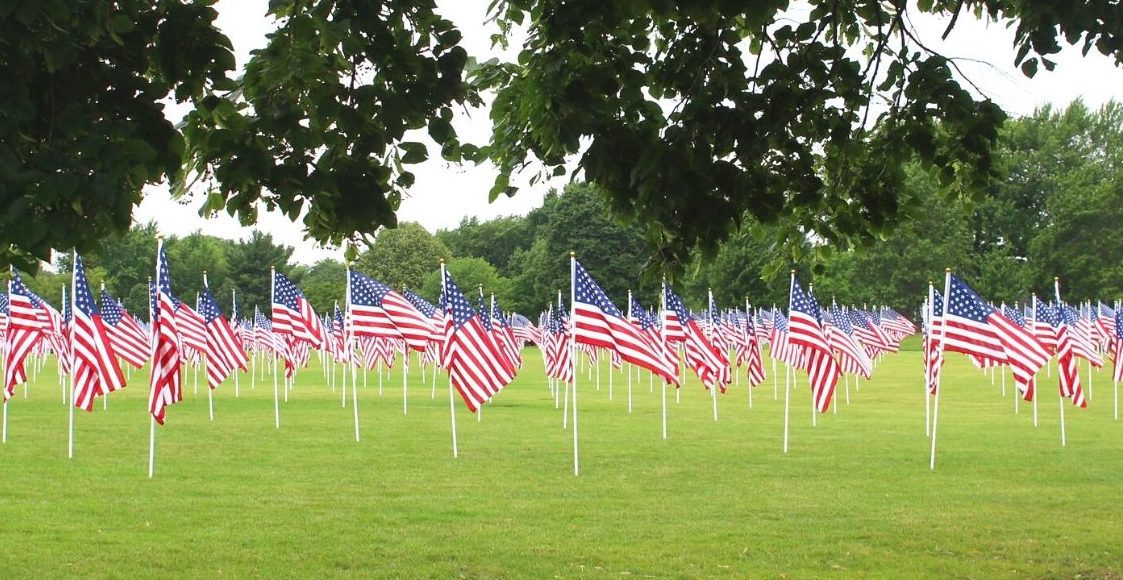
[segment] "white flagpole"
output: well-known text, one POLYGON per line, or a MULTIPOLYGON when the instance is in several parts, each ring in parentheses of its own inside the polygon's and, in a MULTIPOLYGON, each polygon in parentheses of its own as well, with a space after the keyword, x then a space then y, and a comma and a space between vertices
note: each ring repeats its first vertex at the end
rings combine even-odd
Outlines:
POLYGON ((574 465, 574 475, 578 476, 579 472, 578 420, 577 395, 577 374, 576 363, 577 359, 575 329, 576 329, 575 318, 575 287, 576 265, 575 252, 570 251, 571 265, 571 300, 570 304, 571 314, 570 320, 574 330, 571 334, 571 349, 574 368, 573 393, 573 419, 572 423, 573 437, 574 465))
MULTIPOLYGON (((74 352, 74 343, 72 330, 64 328, 65 335, 69 348, 68 356, 71 363, 71 370, 69 383, 68 426, 68 458, 73 458, 74 444, 74 414, 75 380, 74 363, 75 359, 74 352)), ((72 250, 72 278, 70 295, 73 303, 76 287, 76 269, 77 255, 76 250, 72 250)), ((72 302, 71 306, 71 327, 73 327, 76 314, 76 307, 72 302)))
MULTIPOLYGON (((360 423, 357 399, 357 374, 355 357, 351 355, 352 385, 352 402, 355 430, 355 438, 356 442, 360 442, 360 423)), ((347 321, 352 320, 351 272, 349 262, 346 269, 347 282, 345 292, 346 311, 345 320, 345 326, 347 321)), ((347 350, 351 350, 352 342, 354 340, 353 329, 344 329, 347 350)), ((344 384, 343 392, 346 397, 346 385, 344 384)))
MULTIPOLYGON (((931 399, 928 381, 930 379, 928 369, 929 364, 927 350, 923 348, 925 360, 924 362, 925 368, 923 389, 925 402, 925 433, 926 437, 931 437, 931 399)), ((928 300, 926 305, 928 325, 928 335, 925 339, 928 345, 932 345, 934 329, 934 284, 930 279, 929 284, 928 300)))
MULTIPOLYGON (((233 324, 237 325, 236 289, 232 288, 232 296, 231 319, 233 324)), ((239 375, 238 369, 234 368, 232 371, 235 381, 235 397, 239 398, 240 394, 239 375)))
MULTIPOLYGON (((1033 400, 1033 421, 1034 427, 1038 427, 1038 399, 1040 395, 1037 391, 1036 384, 1034 378, 1035 390, 1033 400)), ((1032 328, 1035 328, 1038 320, 1038 310, 1036 294, 1032 294, 1032 311, 1033 323, 1032 328)), ((1051 356, 1050 360, 1046 362, 1046 366, 1047 370, 1051 362, 1051 356)))
MULTIPOLYGON (((752 409, 753 405, 753 386, 749 380, 746 381, 746 386, 748 393, 748 401, 749 409, 752 409)), ((746 312, 745 310, 747 320, 752 320, 752 316, 748 299, 747 296, 745 300, 746 312)), ((754 326, 754 335, 749 338, 749 346, 750 350, 755 347, 752 345, 756 344, 755 329, 755 323, 754 326)), ((750 361, 750 365, 752 356, 750 352, 750 361)), ((757 350, 759 351, 759 345, 756 346, 757 350)), ((763 366, 763 361, 761 361, 761 362, 763 366)))
MULTIPOLYGON (((156 417, 150 414, 150 439, 148 472, 148 476, 151 480, 154 474, 155 445, 156 431, 156 417)), ((160 284, 160 257, 162 253, 163 239, 163 235, 157 234, 157 241, 156 278, 156 293, 155 300, 159 302, 160 284)), ((153 315, 158 304, 150 304, 149 313, 149 323, 150 331, 154 334, 157 332, 153 315)), ((153 336, 152 345, 152 356, 149 357, 153 365, 155 365, 157 351, 158 337, 153 336)), ((179 372, 178 366, 176 372, 179 372)))
MULTIPOLYGON (((787 454, 789 446, 790 414, 790 366, 785 363, 785 393, 784 426, 783 452, 787 454)), ((795 270, 791 270, 790 275, 789 298, 789 314, 791 301, 794 290, 795 270)), ((775 313, 774 315, 774 325, 775 323, 775 313)))
MULTIPOLYGON (((628 387, 628 413, 632 415, 633 409, 632 384, 632 365, 629 363, 627 367, 628 387)), ((632 292, 629 288, 628 293, 627 318, 629 323, 631 323, 633 315, 632 302, 632 292)))
MULTIPOLYGON (((452 382, 451 373, 449 373, 449 391, 450 413, 451 432, 452 442, 452 450, 454 458, 458 458, 458 447, 456 425, 455 405, 454 394, 454 387, 452 382)), ((442 292, 446 297, 445 302, 446 306, 445 311, 441 313, 448 317, 447 306, 447 278, 444 260, 440 260, 442 292)), ((449 348, 446 335, 446 342, 443 348, 449 348)))
MULTIPOLYGON (((660 319, 660 338, 663 343, 660 347, 665 349, 667 340, 666 333, 665 313, 667 309, 666 295, 666 282, 664 277, 662 285, 660 319)), ((662 436, 665 441, 668 437, 667 426, 667 404, 666 400, 667 386, 667 382, 664 378, 662 382, 662 393, 661 397, 662 413, 662 436)))
MULTIPOLYGON (((939 401, 941 389, 940 380, 936 380, 936 392, 934 396, 931 437, 931 447, 930 470, 934 470, 935 466, 937 435, 939 401)), ((943 310, 944 322, 940 324, 941 335, 941 339, 939 343, 938 359, 942 359, 944 351, 944 341, 942 340, 948 312, 950 295, 951 273, 950 267, 945 270, 945 290, 943 296, 943 310)), ((942 378, 942 374, 937 377, 942 378)))
MULTIPOLYGON (((210 386, 208 380, 207 391, 208 397, 209 419, 212 423, 214 420, 213 390, 210 386)), ((204 269, 203 273, 203 280, 204 288, 209 288, 207 273, 204 269)), ((199 303, 199 295, 197 294, 196 308, 198 309, 199 303)), ((196 381, 197 379, 197 374, 198 370, 196 366, 196 381)), ((207 362, 209 365, 209 354, 208 356, 207 362)))
MULTIPOLYGON (((1065 414, 1064 395, 1058 390, 1060 414, 1061 443, 1062 447, 1066 447, 1065 414)), ((1059 287, 1059 277, 1055 277, 1054 280, 1055 298, 1059 308, 1061 308, 1061 301, 1059 287)), ((1060 315, 1063 317, 1063 310, 1060 315)), ((1059 374, 1064 371, 1059 370, 1059 374)))
MULTIPOLYGON (((711 341, 716 337, 716 331, 715 322, 713 318, 713 302, 712 289, 708 289, 707 316, 709 331, 711 336, 709 337, 711 341)), ((714 422, 718 421, 717 394, 718 384, 716 383, 710 389, 712 402, 713 416, 714 422)), ((722 379, 719 373, 717 381, 720 382, 722 379)))
MULTIPOLYGON (((277 364, 276 348, 274 349, 273 364, 273 378, 274 396, 275 418, 275 426, 278 430, 280 426, 278 380, 276 368, 277 364)), ((271 267, 271 297, 270 308, 272 313, 272 306, 275 302, 275 297, 276 275, 275 268, 271 267)), ((271 331, 270 336, 275 345, 275 336, 273 336, 271 331)), ((286 381, 286 401, 287 399, 287 379, 286 381)))

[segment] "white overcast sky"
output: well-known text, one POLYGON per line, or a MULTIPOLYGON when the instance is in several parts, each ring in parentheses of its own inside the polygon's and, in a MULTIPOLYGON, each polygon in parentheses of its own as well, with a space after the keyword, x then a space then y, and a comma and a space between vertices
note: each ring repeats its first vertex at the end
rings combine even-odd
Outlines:
MULTIPOLYGON (((1014 67, 1013 32, 1001 24, 979 22, 965 14, 944 43, 938 40, 945 24, 934 19, 915 20, 928 46, 948 56, 968 58, 959 64, 967 76, 988 96, 1013 116, 1027 115, 1046 103, 1063 106, 1077 98, 1096 108, 1113 97, 1113 91, 1123 85, 1123 70, 1094 51, 1083 58, 1078 48, 1070 48, 1053 59, 1059 64, 1053 73, 1040 69, 1035 79, 1027 79, 1014 67)), ((545 192, 552 186, 562 187, 565 177, 532 187, 523 187, 514 198, 502 197, 490 205, 486 197, 496 174, 492 166, 454 166, 444 162, 437 158, 413 167, 418 180, 399 209, 399 221, 417 221, 431 231, 455 227, 463 217, 476 216, 484 219, 508 215, 522 215, 541 204, 545 192)), ((251 228, 244 228, 226 214, 210 219, 199 218, 197 209, 172 202, 165 186, 146 189, 145 201, 134 211, 134 222, 155 221, 161 233, 184 236, 195 231, 231 239, 248 237, 251 228)), ((274 26, 265 16, 267 0, 220 0, 217 5, 219 16, 217 24, 232 40, 239 68, 246 63, 250 51, 265 45, 265 36, 274 26)), ((484 58, 491 53, 490 38, 494 25, 484 24, 487 0, 437 0, 440 13, 456 23, 464 35, 464 45, 469 54, 484 58)), ((304 239, 301 223, 292 223, 279 214, 262 212, 256 228, 271 234, 277 242, 295 247, 294 261, 309 264, 326 257, 341 258, 341 251, 321 248, 304 239)), ((485 143, 491 126, 485 110, 475 110, 470 118, 459 118, 455 125, 461 138, 474 143, 485 143)))

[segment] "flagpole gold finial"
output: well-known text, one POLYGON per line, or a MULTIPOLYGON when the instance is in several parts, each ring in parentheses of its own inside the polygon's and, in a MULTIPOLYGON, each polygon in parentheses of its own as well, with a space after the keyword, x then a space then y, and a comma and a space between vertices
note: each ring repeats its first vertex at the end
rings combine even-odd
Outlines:
POLYGON ((161 233, 157 233, 155 237, 157 240, 158 241, 163 241, 164 239, 164 235, 161 233))
POLYGON ((1055 276, 1054 279, 1055 282, 1059 282, 1059 276, 1055 276))
POLYGON ((945 268, 945 272, 950 274, 952 271, 953 270, 949 267, 950 268, 945 268))
POLYGON ((575 258, 575 251, 570 250, 570 256, 571 258, 575 258))

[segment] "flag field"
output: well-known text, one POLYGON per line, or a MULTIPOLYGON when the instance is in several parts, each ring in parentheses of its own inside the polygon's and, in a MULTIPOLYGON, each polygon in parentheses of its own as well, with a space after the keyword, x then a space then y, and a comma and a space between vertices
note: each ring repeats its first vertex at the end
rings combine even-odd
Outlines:
POLYGON ((572 438, 549 392, 538 349, 526 348, 524 370, 483 409, 481 422, 456 399, 459 458, 451 456, 447 375, 438 375, 435 400, 414 359, 409 380, 408 414, 403 414, 401 362, 380 380, 375 370, 358 380, 361 442, 355 442, 352 410, 326 380, 317 355, 301 372, 274 428, 272 376, 240 375, 240 398, 229 379, 214 392, 214 422, 209 422, 204 368, 195 394, 193 370, 184 372, 184 402, 168 408, 166 425, 158 428, 155 477, 148 479, 148 370, 133 371, 127 387, 76 416, 74 458, 67 460, 67 412, 50 358, 24 397, 21 386, 9 403, 8 441, 0 447, 0 568, 3 578, 76 576, 123 577, 392 576, 396 577, 695 576, 1063 576, 1119 577, 1123 569, 1123 424, 1113 420, 1111 370, 1095 371, 1088 409, 1066 408, 1067 448, 1060 447, 1057 370, 1038 376, 1039 426, 1034 428, 1031 403, 1013 414, 1014 385, 972 367, 965 357, 949 353, 941 384, 937 470, 930 472, 919 337, 877 364, 872 381, 850 386, 850 405, 840 379, 834 409, 811 423, 811 397, 805 372, 792 390, 790 452, 783 455, 784 370, 779 368, 779 397, 774 400, 771 360, 764 358, 769 378, 754 391, 750 410, 743 377, 719 398, 715 423, 710 396, 689 372, 679 403, 668 390, 668 440, 661 439, 660 385, 649 391, 648 371, 633 371, 633 413, 628 413, 627 370, 614 372, 611 401, 607 356, 596 389, 596 371, 578 370, 581 475, 573 477, 572 438))

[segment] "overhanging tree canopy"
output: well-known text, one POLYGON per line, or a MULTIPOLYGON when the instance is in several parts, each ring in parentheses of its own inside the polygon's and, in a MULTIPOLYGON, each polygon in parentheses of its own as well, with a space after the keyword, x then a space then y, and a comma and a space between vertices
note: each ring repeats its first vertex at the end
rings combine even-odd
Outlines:
POLYGON ((834 244, 872 239, 902 216, 902 164, 915 156, 960 192, 981 193, 992 172, 991 148, 1004 115, 994 103, 976 98, 962 87, 953 62, 926 49, 908 17, 911 10, 946 17, 949 31, 963 12, 1013 23, 1022 71, 1031 76, 1066 41, 1120 59, 1123 7, 1108 0, 923 0, 910 7, 902 0, 818 0, 799 13, 785 1, 672 0, 496 0, 491 6, 502 36, 521 25, 529 35, 515 62, 473 65, 453 24, 440 16, 433 0, 270 0, 269 11, 279 25, 236 83, 227 76, 233 65, 229 42, 214 26, 212 0, 44 1, 0 5, 0 203, 0 262, 24 265, 56 248, 85 247, 107 234, 124 232, 143 186, 171 176, 181 190, 197 181, 209 185, 203 212, 226 210, 250 224, 260 203, 302 220, 310 238, 334 244, 395 225, 397 202, 414 181, 408 166, 430 156, 416 132, 425 130, 448 160, 492 160, 501 170, 491 196, 516 193, 511 175, 530 165, 545 174, 563 174, 572 155, 586 179, 599 185, 617 213, 640 222, 659 262, 681 264, 693 250, 711 251, 749 216, 776 229, 796 260, 809 233, 834 244), (452 126, 453 106, 482 104, 481 91, 495 90, 493 139, 482 149, 459 141, 452 126), (180 132, 163 117, 160 100, 169 95, 194 106, 180 132))

